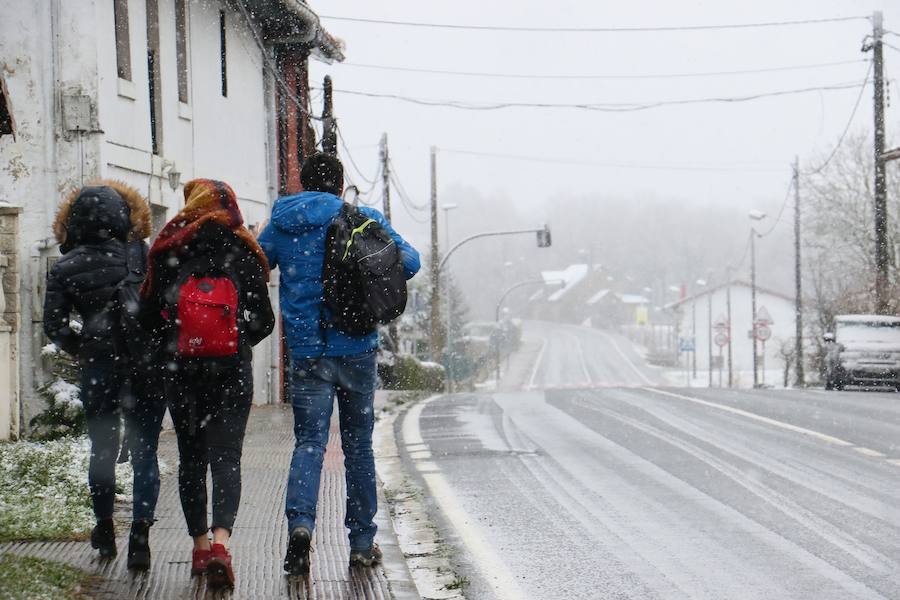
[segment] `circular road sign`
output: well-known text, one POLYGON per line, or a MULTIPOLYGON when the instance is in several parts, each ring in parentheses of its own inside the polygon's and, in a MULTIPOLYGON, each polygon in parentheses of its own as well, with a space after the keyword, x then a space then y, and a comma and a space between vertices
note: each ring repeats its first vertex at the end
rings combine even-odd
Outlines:
POLYGON ((725 332, 720 332, 715 335, 714 340, 715 344, 721 347, 727 345, 729 341, 729 336, 725 332))
POLYGON ((756 336, 757 340, 764 342, 770 339, 772 335, 772 330, 768 325, 762 324, 757 324, 756 331, 756 336))

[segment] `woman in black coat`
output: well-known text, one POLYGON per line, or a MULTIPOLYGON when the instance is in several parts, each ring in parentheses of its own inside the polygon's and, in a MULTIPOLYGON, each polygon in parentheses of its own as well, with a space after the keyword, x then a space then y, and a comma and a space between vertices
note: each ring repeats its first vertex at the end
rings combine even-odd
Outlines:
POLYGON ((158 364, 151 352, 139 358, 130 356, 128 338, 135 332, 124 332, 117 300, 121 283, 129 273, 126 257, 132 256, 132 271, 146 272, 147 246, 143 240, 150 235, 150 212, 147 203, 136 190, 120 182, 100 181, 72 192, 58 211, 54 228, 62 255, 49 272, 44 305, 44 332, 59 348, 77 358, 81 371, 80 399, 84 407, 91 446, 89 481, 92 501, 97 524, 91 535, 92 546, 105 558, 117 554, 113 521, 115 490, 115 464, 120 448, 121 413, 125 414, 129 450, 134 470, 134 502, 128 561, 129 568, 148 569, 150 561, 148 538, 159 490, 159 474, 156 454, 161 423, 165 407, 158 364), (78 315, 81 327, 73 327, 72 312, 78 315))

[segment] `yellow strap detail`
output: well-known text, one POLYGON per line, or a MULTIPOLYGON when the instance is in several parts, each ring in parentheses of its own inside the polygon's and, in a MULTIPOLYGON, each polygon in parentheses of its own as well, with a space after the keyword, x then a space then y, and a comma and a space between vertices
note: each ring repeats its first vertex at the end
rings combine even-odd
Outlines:
POLYGON ((342 258, 342 261, 346 260, 349 253, 350 248, 353 242, 355 235, 363 232, 367 226, 376 222, 372 219, 368 219, 358 227, 352 230, 350 238, 346 244, 345 251, 342 258))

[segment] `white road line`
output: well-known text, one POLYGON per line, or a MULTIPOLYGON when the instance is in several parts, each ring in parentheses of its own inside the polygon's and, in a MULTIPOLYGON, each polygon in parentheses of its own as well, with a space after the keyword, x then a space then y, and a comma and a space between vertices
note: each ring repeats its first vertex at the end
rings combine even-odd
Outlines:
POLYGON ((534 388, 537 375, 540 366, 543 360, 544 353, 548 342, 547 338, 543 337, 541 339, 541 348, 536 359, 529 381, 529 387, 534 388))
POLYGON ((638 376, 646 383, 651 385, 655 383, 640 370, 638 368, 630 358, 623 352, 614 338, 605 332, 601 332, 612 344, 618 353, 638 376))
POLYGON ((857 452, 866 456, 877 458, 883 458, 886 456, 882 453, 865 447, 854 447, 853 450, 857 452))
MULTIPOLYGON (((420 472, 433 497, 437 502, 443 515, 449 520, 455 531, 474 559, 474 563, 499 600, 526 600, 527 598, 511 575, 507 567, 496 558, 500 555, 486 540, 475 521, 461 508, 461 504, 437 465, 432 462, 426 462, 423 470, 418 463, 417 468, 420 472)), ((405 442, 409 444, 424 443, 419 422, 425 406, 439 396, 436 396, 425 400, 412 407, 405 416, 402 429, 405 442)))
POLYGON ((581 369, 585 379, 585 386, 590 386, 593 384, 593 380, 587 366, 587 363, 582 342, 580 338, 576 334, 572 334, 576 342, 577 346, 581 369))
POLYGON ((815 438, 825 442, 844 447, 852 447, 856 445, 842 439, 773 419, 737 408, 700 399, 684 395, 653 388, 644 387, 643 390, 658 394, 683 400, 695 403, 725 411, 776 427, 815 438))
POLYGON ((900 467, 900 459, 887 459, 886 462, 890 463, 899 467, 900 467))

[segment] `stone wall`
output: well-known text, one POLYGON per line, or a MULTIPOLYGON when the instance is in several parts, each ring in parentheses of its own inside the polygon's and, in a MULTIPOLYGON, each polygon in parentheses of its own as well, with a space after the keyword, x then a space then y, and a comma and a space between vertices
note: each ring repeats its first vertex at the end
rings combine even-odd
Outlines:
POLYGON ((0 206, 0 439, 16 439, 20 432, 20 417, 18 375, 19 352, 17 334, 21 320, 20 309, 20 283, 21 277, 19 255, 19 216, 22 210, 20 207, 0 206))

